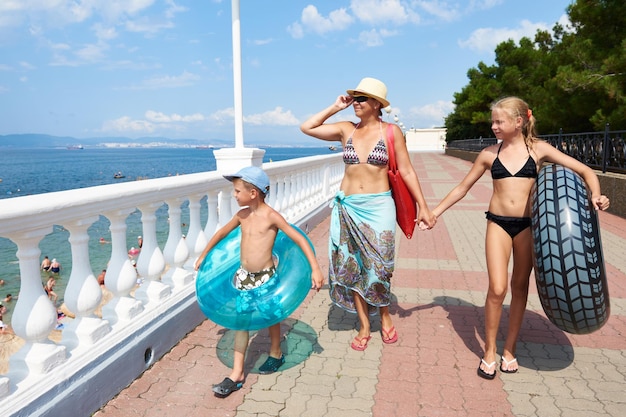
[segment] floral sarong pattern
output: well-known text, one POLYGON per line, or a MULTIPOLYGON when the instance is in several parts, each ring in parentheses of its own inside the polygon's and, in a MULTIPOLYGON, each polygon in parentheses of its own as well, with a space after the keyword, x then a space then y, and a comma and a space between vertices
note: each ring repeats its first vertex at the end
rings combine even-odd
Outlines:
POLYGON ((332 208, 329 245, 329 276, 331 300, 338 306, 350 312, 356 312, 353 295, 354 291, 358 292, 368 304, 369 314, 375 314, 378 307, 388 306, 390 302, 390 281, 394 268, 395 238, 396 221, 395 216, 395 206, 390 192, 371 194, 357 194, 345 196, 343 192, 338 192, 332 204, 332 208))

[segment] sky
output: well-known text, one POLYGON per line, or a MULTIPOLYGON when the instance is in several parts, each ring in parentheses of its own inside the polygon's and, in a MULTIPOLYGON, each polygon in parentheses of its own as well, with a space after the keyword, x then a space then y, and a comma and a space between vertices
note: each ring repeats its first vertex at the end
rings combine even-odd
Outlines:
MULTIPOLYGON (((574 0, 239 0, 239 25, 233 25, 232 0, 0 0, 0 134, 36 133, 79 138, 108 137, 157 137, 204 140, 220 139, 235 142, 233 47, 233 28, 239 26, 244 144, 289 144, 310 146, 319 142, 299 132, 300 123, 331 104, 348 89, 355 88, 363 77, 375 77, 387 84, 391 110, 382 117, 393 122, 395 115, 406 129, 440 127, 453 108, 454 93, 468 85, 467 71, 482 62, 493 66, 495 45, 509 39, 533 38, 537 30, 551 30, 556 22, 567 25, 566 7, 574 0)), ((356 120, 351 107, 328 120, 356 120)))

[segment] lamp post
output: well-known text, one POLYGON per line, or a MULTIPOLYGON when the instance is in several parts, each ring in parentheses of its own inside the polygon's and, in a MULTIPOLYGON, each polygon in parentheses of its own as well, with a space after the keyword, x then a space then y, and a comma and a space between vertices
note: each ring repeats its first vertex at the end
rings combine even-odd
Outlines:
POLYGON ((261 149, 249 148, 244 148, 243 131, 243 111, 241 63, 240 12, 240 0, 232 0, 232 27, 233 51, 234 102, 235 148, 224 148, 213 151, 216 162, 216 168, 218 172, 233 172, 250 165, 261 167, 265 151, 261 149))

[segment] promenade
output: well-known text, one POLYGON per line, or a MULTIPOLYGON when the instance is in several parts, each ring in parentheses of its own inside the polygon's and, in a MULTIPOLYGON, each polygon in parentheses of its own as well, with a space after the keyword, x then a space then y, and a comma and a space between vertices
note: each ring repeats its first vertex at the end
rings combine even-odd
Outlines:
MULTIPOLYGON (((417 233, 411 241, 398 234, 396 269, 392 282, 394 300, 391 310, 400 339, 395 345, 382 344, 378 318, 373 318, 373 337, 364 353, 352 350, 349 343, 356 334, 356 317, 330 305, 327 286, 319 293, 312 292, 294 314, 283 322, 283 348, 287 361, 280 371, 271 375, 259 375, 255 370, 264 360, 270 343, 265 330, 252 338, 247 360, 251 371, 242 389, 223 399, 214 396, 210 388, 230 373, 233 333, 206 320, 127 388, 93 416, 98 417, 227 417, 330 417, 535 416, 556 417, 625 416, 626 410, 626 220, 608 213, 600 213, 601 230, 611 301, 611 317, 603 328, 589 335, 574 335, 563 332, 549 322, 542 310, 532 275, 529 300, 517 348, 520 371, 515 374, 498 373, 494 380, 488 381, 476 376, 476 369, 482 356, 484 311, 487 281, 484 247, 485 213, 491 192, 491 179, 487 173, 466 197, 442 216, 433 230, 417 233)), ((471 166, 469 162, 440 154, 413 154, 413 160, 430 207, 434 207, 463 177, 471 166)), ((329 223, 327 219, 309 233, 323 271, 328 269, 327 243, 329 223)), ((500 354, 508 321, 508 296, 505 303, 498 343, 500 354)))

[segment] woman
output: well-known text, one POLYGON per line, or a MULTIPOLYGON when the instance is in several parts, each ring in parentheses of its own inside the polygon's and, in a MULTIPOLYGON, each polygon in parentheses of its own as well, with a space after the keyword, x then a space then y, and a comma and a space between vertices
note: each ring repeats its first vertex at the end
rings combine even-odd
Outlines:
POLYGON ((530 193, 538 173, 538 169, 544 162, 550 162, 568 167, 581 175, 591 191, 592 200, 595 207, 604 210, 609 207, 609 199, 601 194, 599 181, 593 170, 575 159, 562 153, 546 142, 537 140, 535 128, 535 119, 526 102, 516 97, 506 97, 492 104, 492 130, 500 143, 485 148, 478 156, 468 174, 440 203, 432 212, 437 218, 447 209, 463 198, 485 171, 490 170, 493 181, 493 192, 486 217, 487 225, 485 246, 489 283, 485 306, 485 342, 484 355, 477 370, 478 376, 492 380, 496 374, 496 338, 502 310, 502 305, 507 292, 509 259, 513 253, 513 268, 511 280, 511 299, 509 317, 509 326, 501 358, 500 371, 506 373, 517 373, 516 344, 527 302, 530 273, 532 269, 532 249, 530 193))
MULTIPOLYGON (((350 346, 357 351, 365 350, 371 337, 369 315, 380 311, 382 339, 384 343, 395 343, 399 338, 389 313, 390 295, 390 280, 394 269, 395 235, 396 226, 395 207, 391 194, 388 178, 388 156, 385 133, 387 125, 381 118, 383 108, 389 106, 386 84, 374 78, 363 78, 355 90, 347 90, 347 95, 340 95, 333 104, 311 117, 301 125, 302 132, 322 140, 342 142, 345 169, 339 192, 335 198, 331 220, 329 247, 330 255, 329 277, 331 299, 336 305, 358 315, 360 329, 350 346), (359 119, 358 123, 343 121, 332 123, 324 123, 332 116, 351 106, 359 119)), ((404 137, 399 127, 394 125, 393 129, 395 154, 399 171, 417 203, 419 210, 417 221, 432 227, 435 221, 426 204, 418 178, 411 164, 404 137)))

